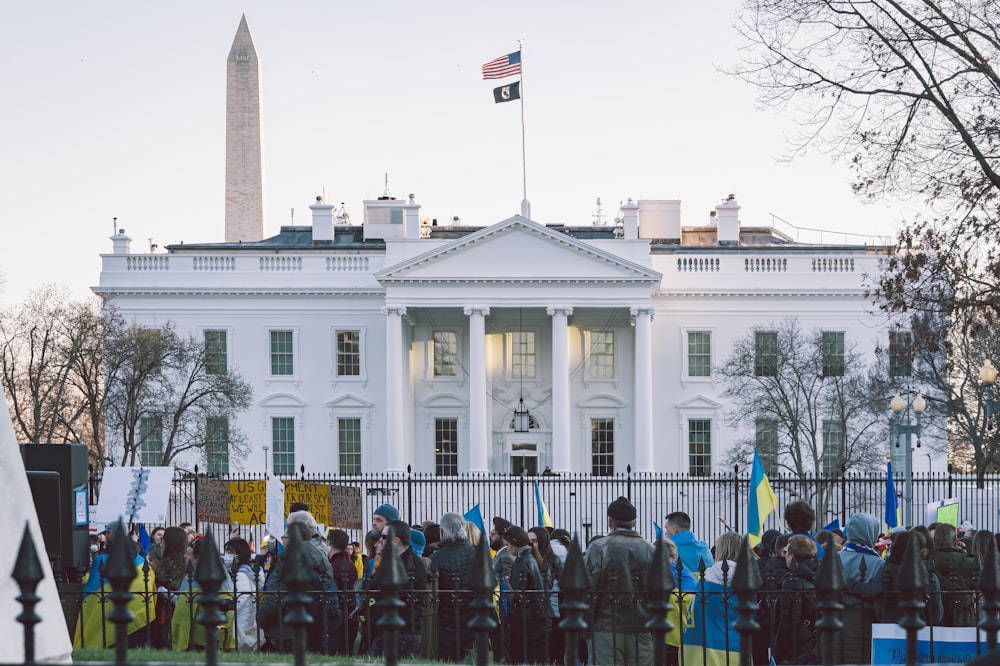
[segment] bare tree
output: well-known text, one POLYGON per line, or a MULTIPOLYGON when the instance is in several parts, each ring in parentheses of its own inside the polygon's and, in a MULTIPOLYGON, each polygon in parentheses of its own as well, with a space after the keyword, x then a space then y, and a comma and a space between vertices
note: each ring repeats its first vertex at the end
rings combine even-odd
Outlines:
POLYGON ((930 212, 926 218, 912 223, 899 236, 900 253, 890 258, 877 290, 884 307, 891 312, 917 308, 943 309, 956 317, 974 310, 986 311, 992 320, 1000 310, 995 281, 1000 272, 1000 254, 995 243, 980 243, 981 239, 996 239, 1000 217, 1000 127, 1000 75, 994 66, 1000 57, 1000 5, 991 0, 745 0, 737 27, 747 41, 747 59, 732 72, 757 86, 761 104, 794 113, 802 132, 790 139, 791 157, 814 146, 848 160, 857 174, 853 189, 869 200, 889 196, 922 199, 930 212), (927 277, 946 279, 955 289, 932 303, 922 288, 927 277))
MULTIPOLYGON (((851 344, 832 345, 821 330, 804 331, 795 317, 778 323, 758 326, 737 340, 719 372, 725 385, 723 395, 730 399, 731 408, 726 416, 730 427, 752 430, 755 434, 737 445, 730 455, 731 461, 747 465, 756 446, 770 475, 783 472, 796 478, 838 478, 844 471, 872 471, 884 454, 887 438, 888 389, 851 344)), ((824 495, 829 484, 803 483, 798 494, 811 500, 817 508, 827 507, 830 498, 824 495)))
POLYGON ((214 373, 209 366, 207 345, 193 337, 181 338, 170 324, 157 329, 148 329, 134 323, 115 330, 105 342, 104 358, 107 387, 105 406, 109 454, 121 465, 171 465, 179 455, 198 449, 204 458, 214 438, 223 437, 230 457, 238 459, 246 455, 248 447, 244 434, 230 424, 234 416, 249 407, 253 388, 237 372, 214 373))

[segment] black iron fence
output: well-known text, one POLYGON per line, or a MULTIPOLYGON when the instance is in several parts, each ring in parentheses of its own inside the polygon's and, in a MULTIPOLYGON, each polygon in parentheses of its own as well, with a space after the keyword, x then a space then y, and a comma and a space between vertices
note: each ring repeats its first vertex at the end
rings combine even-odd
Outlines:
MULTIPOLYGON (((437 625, 439 646, 449 631, 440 611, 444 604, 461 605, 463 612, 454 616, 458 644, 469 648, 478 664, 486 664, 504 650, 528 649, 529 625, 557 628, 564 645, 554 656, 559 663, 579 664, 584 653, 597 654, 599 640, 619 646, 628 663, 663 663, 704 664, 716 661, 679 633, 680 643, 670 641, 673 628, 701 614, 701 647, 708 646, 706 614, 721 613, 724 640, 715 647, 743 666, 754 664, 754 643, 760 640, 761 603, 776 604, 776 597, 761 593, 762 578, 745 539, 729 581, 725 566, 720 590, 708 591, 704 566, 694 588, 676 584, 664 541, 658 540, 648 570, 632 573, 606 590, 595 590, 592 577, 588 577, 578 540, 573 542, 558 581, 558 616, 549 620, 523 616, 522 622, 497 623, 506 611, 530 607, 529 594, 512 590, 499 593, 487 545, 481 541, 467 570, 466 589, 414 591, 401 558, 394 548, 387 548, 371 583, 376 593, 337 593, 339 611, 329 617, 316 609, 325 609, 324 590, 310 589, 305 544, 292 529, 279 579, 280 633, 285 632, 296 664, 305 664, 305 652, 319 634, 322 646, 343 627, 351 604, 365 609, 371 628, 381 636, 385 664, 397 664, 412 628, 412 595, 426 593, 429 602, 439 604, 430 621, 437 625), (595 609, 606 603, 613 613, 602 616, 595 609), (653 659, 640 658, 642 640, 653 659), (639 613, 640 622, 627 622, 630 613, 639 613)), ((150 597, 131 593, 138 575, 133 546, 119 523, 104 573, 112 590, 91 606, 101 610, 103 643, 115 646, 115 664, 129 664, 128 649, 149 630, 137 624, 137 610, 150 606, 150 597)), ((856 588, 846 588, 841 558, 831 551, 822 559, 810 594, 817 620, 810 631, 814 659, 804 663, 842 664, 846 649, 847 600, 856 588)), ((210 532, 192 576, 199 588, 188 615, 201 630, 205 664, 214 665, 226 642, 225 631, 233 622, 227 616, 226 571, 219 556, 210 532)), ((928 572, 916 539, 910 539, 904 554, 896 604, 900 609, 898 625, 906 632, 905 664, 919 663, 917 632, 923 628, 928 572)), ((974 591, 964 592, 973 598, 984 639, 976 648, 978 654, 995 653, 1000 629, 1000 562, 994 537, 986 542, 974 591)), ((24 625, 25 664, 34 662, 35 589, 41 577, 41 566, 27 529, 13 576, 21 588, 24 611, 17 619, 24 625)), ((511 659, 515 663, 536 663, 536 658, 511 659)))
MULTIPOLYGON (((459 477, 442 477, 426 474, 375 474, 355 476, 305 474, 283 479, 359 488, 362 505, 357 519, 365 530, 375 508, 387 502, 399 508, 402 519, 412 524, 428 520, 437 522, 443 513, 453 511, 463 513, 478 504, 487 524, 497 515, 525 528, 539 524, 534 483, 555 525, 578 535, 584 543, 606 529, 606 507, 619 496, 627 496, 637 508, 637 530, 652 538, 654 522, 662 525, 666 515, 677 510, 691 515, 694 534, 710 543, 723 531, 745 532, 749 490, 749 470, 734 469, 733 473, 702 477, 679 474, 627 474, 596 476, 579 474, 531 476, 468 475, 459 477)), ((886 476, 844 475, 833 478, 774 477, 769 480, 778 500, 779 511, 770 515, 765 528, 783 529, 780 511, 790 501, 801 499, 811 503, 817 514, 815 529, 837 519, 843 527, 850 515, 861 512, 884 516, 886 476)), ((976 529, 1000 530, 997 499, 1000 495, 1000 475, 987 475, 980 487, 974 475, 916 474, 913 481, 913 523, 926 525, 925 508, 930 503, 953 497, 959 501, 959 522, 970 521, 976 529)), ((214 531, 217 541, 223 542, 231 527, 199 520, 198 476, 178 471, 173 481, 167 525, 190 522, 203 532, 214 531)), ((242 535, 259 543, 265 529, 260 525, 240 525, 242 535)), ((213 477, 228 481, 261 481, 262 475, 213 477)), ((92 497, 99 493, 100 476, 91 478, 92 497)), ((896 481, 897 493, 902 494, 906 484, 896 481)), ((901 495, 898 506, 907 504, 901 495)))

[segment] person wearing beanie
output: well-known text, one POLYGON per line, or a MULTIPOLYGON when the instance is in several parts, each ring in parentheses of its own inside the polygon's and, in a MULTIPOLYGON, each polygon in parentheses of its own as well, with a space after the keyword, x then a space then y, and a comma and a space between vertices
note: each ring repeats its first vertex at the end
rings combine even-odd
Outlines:
POLYGON ((366 545, 371 544, 369 551, 369 558, 375 560, 374 546, 379 539, 383 530, 388 523, 392 521, 399 520, 400 516, 398 509, 391 504, 385 503, 377 508, 373 513, 371 530, 366 534, 366 545))
POLYGON ((416 557, 422 557, 424 549, 426 545, 426 540, 422 532, 411 527, 410 532, 410 547, 416 557))
POLYGON ((584 556, 593 602, 593 663, 632 665, 652 663, 652 637, 645 626, 650 617, 646 610, 646 579, 655 548, 635 530, 637 510, 626 497, 619 497, 607 507, 608 533, 591 541, 584 556))
POLYGON ((512 526, 511 522, 499 517, 493 517, 493 528, 489 536, 491 549, 495 552, 492 562, 495 574, 501 586, 505 586, 509 580, 510 571, 515 559, 514 556, 503 541, 503 536, 505 531, 512 526))

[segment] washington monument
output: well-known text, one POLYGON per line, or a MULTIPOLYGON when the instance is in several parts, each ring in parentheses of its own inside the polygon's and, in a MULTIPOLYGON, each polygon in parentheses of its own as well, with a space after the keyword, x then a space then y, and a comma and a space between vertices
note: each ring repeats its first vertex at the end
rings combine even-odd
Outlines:
POLYGON ((263 219, 260 70, 258 57, 244 15, 241 19, 227 62, 225 242, 249 242, 262 240, 263 235, 263 219))

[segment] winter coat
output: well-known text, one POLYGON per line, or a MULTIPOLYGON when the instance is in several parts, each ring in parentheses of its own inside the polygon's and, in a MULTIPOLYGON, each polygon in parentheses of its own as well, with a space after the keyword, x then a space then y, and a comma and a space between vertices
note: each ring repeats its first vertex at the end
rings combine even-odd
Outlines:
POLYGON ((258 652, 263 638, 258 636, 257 611, 258 602, 257 598, 259 577, 255 575, 252 568, 246 564, 242 564, 237 571, 235 580, 236 586, 236 610, 233 624, 237 650, 242 653, 258 652))
POLYGON ((799 664, 810 664, 817 663, 816 657, 818 645, 816 623, 818 616, 816 601, 815 574, 815 560, 795 563, 781 582, 780 590, 772 621, 772 655, 776 663, 799 664))
POLYGON ((535 559, 530 545, 525 545, 518 550, 511 568, 510 581, 510 591, 508 609, 508 621, 515 625, 525 616, 529 622, 533 619, 539 618, 554 617, 548 599, 549 588, 546 583, 541 570, 535 559))
POLYGON ((941 579, 943 593, 942 598, 944 609, 944 616, 942 622, 945 626, 975 626, 978 618, 974 600, 973 583, 978 574, 978 565, 976 559, 967 555, 964 551, 953 548, 941 548, 936 551, 934 557, 935 567, 941 579))
POLYGON ((475 548, 465 540, 458 541, 444 540, 431 558, 432 571, 438 575, 438 626, 453 630, 457 627, 463 631, 473 616, 473 610, 470 605, 473 599, 470 590, 469 577, 475 557, 475 548))
MULTIPOLYGON (((879 606, 877 617, 879 622, 896 624, 904 615, 905 611, 902 605, 903 597, 898 584, 902 579, 903 564, 887 561, 882 571, 883 585, 883 593, 879 599, 879 606)), ((925 606, 921 613, 923 620, 929 625, 940 626, 943 614, 941 589, 939 575, 932 568, 927 573, 927 582, 925 590, 925 606)))
POLYGON ((592 607, 594 619, 592 626, 594 631, 607 632, 645 633, 645 623, 650 619, 645 607, 646 580, 655 547, 633 530, 619 528, 606 535, 595 538, 589 545, 584 556, 590 590, 593 596, 592 607))

